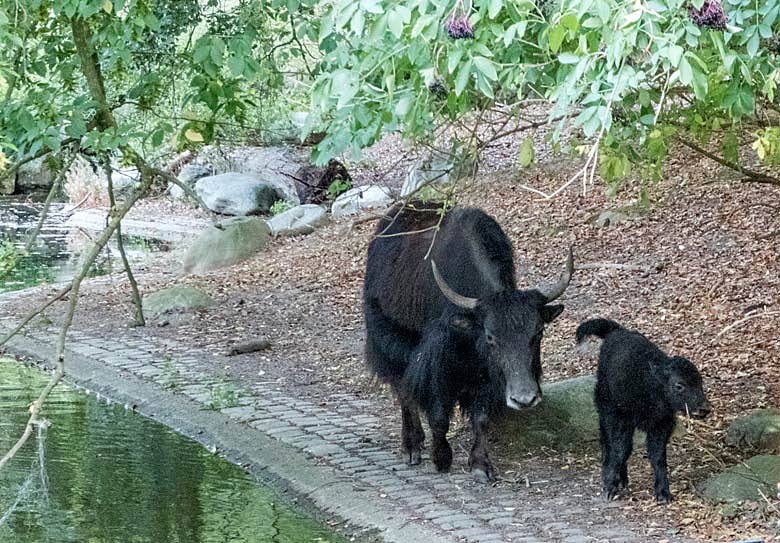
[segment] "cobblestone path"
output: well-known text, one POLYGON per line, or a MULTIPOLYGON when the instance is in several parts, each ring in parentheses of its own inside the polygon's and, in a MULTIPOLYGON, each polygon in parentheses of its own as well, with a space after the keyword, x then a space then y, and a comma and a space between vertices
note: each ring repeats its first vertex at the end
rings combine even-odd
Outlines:
MULTIPOLYGON (((129 374, 155 386, 163 394, 188 398, 194 410, 213 408, 215 400, 228 396, 236 399, 231 406, 217 409, 247 432, 259 432, 303 454, 311 466, 328 467, 336 481, 347 481, 367 505, 386 512, 396 527, 408 525, 421 528, 419 534, 430 534, 430 541, 496 542, 500 541, 522 543, 540 542, 583 543, 589 542, 636 543, 655 541, 662 537, 657 530, 653 536, 644 535, 644 527, 628 525, 617 503, 607 504, 596 497, 582 496, 574 487, 570 495, 541 499, 527 492, 475 484, 468 473, 437 474, 424 459, 423 466, 409 467, 402 460, 397 443, 389 441, 376 417, 366 414, 366 400, 358 400, 347 394, 332 396, 333 400, 324 406, 286 395, 269 384, 253 384, 250 388, 226 383, 210 373, 202 358, 214 356, 181 344, 149 338, 94 338, 86 331, 73 331, 69 336, 70 359, 80 357, 114 370, 118 379, 129 374)), ((361 515, 361 507, 339 508, 339 495, 327 497, 325 507, 353 525, 373 530, 388 540, 402 541, 401 532, 388 530, 380 518, 361 515)), ((51 346, 55 336, 48 332, 32 330, 25 338, 30 353, 29 345, 51 346)), ((78 382, 81 376, 71 372, 68 377, 78 382)), ((670 542, 681 540, 664 535, 670 542)))

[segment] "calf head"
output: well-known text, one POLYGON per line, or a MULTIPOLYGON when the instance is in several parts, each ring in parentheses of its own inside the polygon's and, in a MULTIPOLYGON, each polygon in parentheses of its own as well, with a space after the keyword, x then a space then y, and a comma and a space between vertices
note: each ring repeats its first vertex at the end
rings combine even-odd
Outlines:
POLYGON ((712 408, 707 400, 703 389, 702 378, 696 367, 688 359, 681 357, 670 357, 664 369, 664 376, 666 380, 666 395, 668 400, 676 410, 691 417, 700 419, 706 417, 712 408))
POLYGON ((473 334, 477 354, 488 366, 491 374, 498 374, 505 383, 505 400, 508 407, 518 409, 537 405, 542 397, 540 386, 541 372, 540 347, 545 325, 559 316, 563 309, 562 305, 550 303, 561 295, 569 284, 573 270, 573 255, 570 249, 565 270, 557 284, 548 287, 523 290, 508 290, 495 293, 480 299, 460 295, 448 286, 441 276, 434 261, 432 265, 434 277, 444 296, 455 305, 468 310, 472 318, 459 320, 460 326, 470 326, 473 334))

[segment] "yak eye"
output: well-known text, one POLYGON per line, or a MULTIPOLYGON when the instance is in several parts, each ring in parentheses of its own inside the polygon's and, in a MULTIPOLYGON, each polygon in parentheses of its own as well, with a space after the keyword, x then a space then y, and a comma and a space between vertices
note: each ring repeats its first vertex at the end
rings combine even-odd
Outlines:
POLYGON ((487 344, 493 346, 496 344, 496 340, 494 335, 493 334, 489 332, 485 332, 485 340, 487 344))
POLYGON ((675 383, 675 387, 676 391, 681 392, 683 392, 686 388, 684 384, 680 382, 675 383))

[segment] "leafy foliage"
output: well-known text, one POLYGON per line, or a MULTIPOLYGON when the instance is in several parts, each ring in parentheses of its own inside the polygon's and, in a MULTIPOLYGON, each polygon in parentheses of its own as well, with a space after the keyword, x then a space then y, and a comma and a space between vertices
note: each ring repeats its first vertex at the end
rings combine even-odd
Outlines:
POLYGON ((150 158, 240 133, 264 137, 269 119, 261 115, 261 103, 273 103, 276 110, 283 103, 281 65, 289 64, 291 47, 283 31, 293 17, 306 16, 306 9, 298 10, 297 2, 248 0, 226 3, 216 0, 37 0, 21 3, 11 0, 0 0, 0 40, 9 46, 0 49, 0 87, 6 91, 0 106, 0 134, 15 146, 12 159, 58 151, 64 142, 77 142, 82 151, 92 155, 129 146, 150 158), (112 130, 97 130, 96 104, 86 85, 84 69, 75 49, 75 21, 84 21, 103 76, 106 98, 118 125, 112 130))
POLYGON ((326 5, 317 39, 324 56, 311 96, 317 114, 328 127, 328 137, 319 145, 319 162, 348 149, 356 153, 378 139, 384 131, 401 130, 414 139, 428 136, 438 124, 501 104, 517 109, 540 97, 553 103, 549 117, 557 119, 551 142, 557 143, 566 122, 612 150, 602 154, 601 172, 612 178, 627 174, 637 163, 641 168, 658 169, 671 139, 679 130, 690 130, 705 140, 713 131, 750 122, 760 107, 777 106, 775 92, 780 74, 776 54, 761 45, 762 40, 774 40, 780 29, 780 1, 726 0, 652 0, 645 2, 624 2, 617 0, 476 0, 472 2, 433 0, 364 0, 360 2, 337 0, 326 5), (461 36, 461 24, 453 36, 453 21, 460 21, 467 17, 469 36, 461 36))

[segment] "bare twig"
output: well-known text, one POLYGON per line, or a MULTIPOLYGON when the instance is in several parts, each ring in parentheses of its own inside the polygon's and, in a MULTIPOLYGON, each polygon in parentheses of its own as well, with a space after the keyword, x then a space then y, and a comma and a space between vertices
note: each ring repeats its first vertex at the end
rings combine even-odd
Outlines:
POLYGON ((780 315, 780 311, 758 311, 751 313, 727 326, 718 333, 716 337, 720 337, 725 334, 729 331, 738 326, 746 322, 755 318, 762 317, 767 317, 771 316, 780 315))
POLYGON ((585 263, 576 265, 576 269, 580 270, 595 269, 614 269, 632 271, 640 271, 646 273, 657 273, 662 267, 659 263, 654 266, 647 266, 631 264, 626 264, 603 262, 594 262, 592 263, 585 263))
POLYGON ((29 252, 37 238, 47 217, 50 207, 55 195, 60 191, 66 174, 76 157, 75 151, 70 158, 62 166, 62 170, 57 175, 47 196, 39 215, 38 221, 34 230, 29 236, 25 246, 25 252, 29 252))
MULTIPOLYGON (((124 248, 124 243, 122 238, 121 221, 116 224, 116 237, 117 245, 123 264, 124 269, 131 287, 131 296, 135 307, 134 326, 145 326, 142 301, 137 284, 124 248)), ((116 201, 114 193, 111 162, 107 152, 102 157, 104 172, 106 177, 110 208, 107 219, 116 211, 116 201)))

